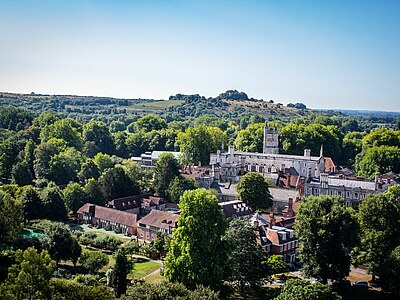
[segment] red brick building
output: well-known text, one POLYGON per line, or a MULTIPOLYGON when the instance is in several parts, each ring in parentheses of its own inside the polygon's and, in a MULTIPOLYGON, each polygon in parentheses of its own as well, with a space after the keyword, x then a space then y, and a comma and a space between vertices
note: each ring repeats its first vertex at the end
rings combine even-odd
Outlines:
POLYGON ((165 236, 166 235, 170 236, 172 233, 172 229, 177 227, 177 220, 179 215, 170 212, 155 210, 151 210, 149 214, 144 217, 137 222, 137 237, 146 241, 152 242, 156 239, 156 235, 158 231, 162 232, 165 236))
POLYGON ((123 233, 127 235, 136 235, 137 219, 137 214, 132 213, 111 208, 100 206, 88 203, 85 203, 77 212, 78 218, 81 223, 85 224, 89 224, 94 226, 98 228, 103 228, 107 230, 111 230, 117 233, 123 233))

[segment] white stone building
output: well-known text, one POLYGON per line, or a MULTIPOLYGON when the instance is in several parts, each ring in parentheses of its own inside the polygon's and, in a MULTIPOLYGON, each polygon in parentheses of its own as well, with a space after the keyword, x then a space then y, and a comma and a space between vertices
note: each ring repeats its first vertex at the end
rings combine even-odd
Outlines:
POLYGON ((228 151, 220 150, 210 155, 210 164, 212 168, 212 175, 215 180, 223 182, 238 182, 241 176, 246 172, 257 172, 266 177, 277 179, 276 175, 279 171, 283 171, 287 168, 293 167, 301 177, 319 177, 319 175, 326 172, 326 161, 332 159, 323 157, 323 149, 321 145, 320 156, 311 156, 311 151, 305 148, 303 156, 293 155, 279 154, 278 128, 271 129, 267 124, 264 128, 263 153, 251 152, 239 152, 235 151, 234 146, 229 146, 228 151))

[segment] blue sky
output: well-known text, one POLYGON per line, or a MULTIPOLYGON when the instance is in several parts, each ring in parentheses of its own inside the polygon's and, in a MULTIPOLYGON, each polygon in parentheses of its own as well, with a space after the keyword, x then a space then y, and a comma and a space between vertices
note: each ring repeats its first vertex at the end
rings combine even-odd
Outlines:
POLYGON ((283 0, 257 1, 143 1, 91 1, 87 0, 51 1, 41 0, 19 1, 0 0, 0 91, 35 93, 93 95, 118 97, 167 99, 171 94, 181 93, 214 96, 230 88, 246 92, 249 96, 282 103, 301 102, 313 108, 372 109, 377 110, 400 111, 400 0, 357 1, 288 1, 283 0))

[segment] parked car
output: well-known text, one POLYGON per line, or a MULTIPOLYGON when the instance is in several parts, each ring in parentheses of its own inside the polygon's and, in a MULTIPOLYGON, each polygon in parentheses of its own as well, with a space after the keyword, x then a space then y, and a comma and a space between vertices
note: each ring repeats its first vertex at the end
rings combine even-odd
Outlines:
POLYGON ((369 286, 368 282, 364 281, 358 281, 354 282, 352 286, 355 288, 366 289, 370 288, 369 287, 369 286))
POLYGON ((332 284, 332 287, 339 288, 339 289, 343 289, 350 288, 352 285, 350 281, 348 280, 334 280, 332 284))

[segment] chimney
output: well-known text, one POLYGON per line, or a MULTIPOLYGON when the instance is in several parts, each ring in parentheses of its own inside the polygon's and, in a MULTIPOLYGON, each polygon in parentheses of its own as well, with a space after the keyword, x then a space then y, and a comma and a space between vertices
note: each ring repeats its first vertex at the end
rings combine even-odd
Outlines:
POLYGON ((256 230, 259 226, 259 224, 258 219, 255 219, 253 222, 253 226, 256 230))
POLYGON ((320 157, 323 157, 323 146, 321 143, 320 153, 320 157))
POLYGON ((88 212, 90 213, 92 217, 95 215, 95 205, 94 204, 90 204, 88 208, 88 212))
POLYGON ((311 155, 311 150, 309 149, 304 149, 304 157, 310 157, 311 155))
POLYGON ((269 228, 272 228, 274 225, 275 227, 276 221, 273 211, 270 212, 270 217, 269 228))
POLYGON ((234 146, 233 145, 229 145, 228 148, 228 154, 233 154, 234 150, 234 146))
POLYGON ((293 198, 289 198, 288 201, 288 207, 289 211, 293 211, 293 198))

